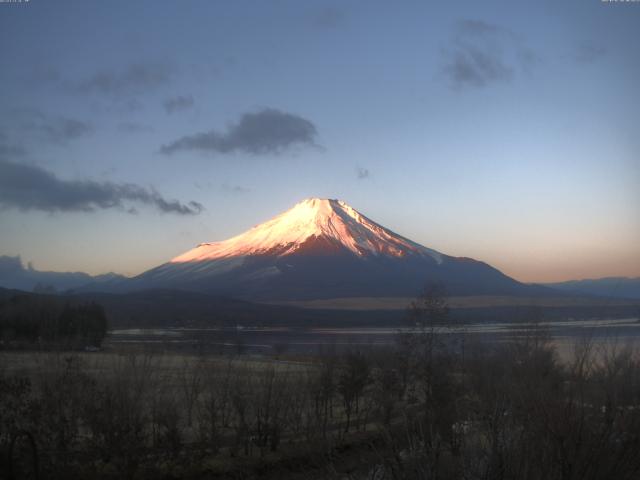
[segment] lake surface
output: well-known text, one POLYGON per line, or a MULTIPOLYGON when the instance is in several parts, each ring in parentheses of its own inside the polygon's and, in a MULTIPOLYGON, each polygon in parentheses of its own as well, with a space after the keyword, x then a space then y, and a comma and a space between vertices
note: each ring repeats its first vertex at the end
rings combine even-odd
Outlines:
MULTIPOLYGON (((180 328, 124 329, 111 331, 106 341, 106 347, 143 346, 174 350, 205 351, 219 353, 227 352, 261 354, 288 353, 309 354, 389 346, 396 342, 399 333, 412 330, 389 327, 327 328, 301 328, 283 327, 245 328, 239 326, 235 328, 210 328, 198 329, 180 328)), ((574 321, 542 322, 536 325, 547 330, 563 355, 570 351, 578 340, 592 339, 596 343, 613 343, 623 345, 640 341, 640 321, 636 318, 622 319, 599 319, 574 321)), ((439 332, 444 336, 463 333, 468 339, 492 342, 507 342, 523 337, 531 331, 532 325, 520 323, 488 323, 468 324, 456 329, 440 328, 439 332)))

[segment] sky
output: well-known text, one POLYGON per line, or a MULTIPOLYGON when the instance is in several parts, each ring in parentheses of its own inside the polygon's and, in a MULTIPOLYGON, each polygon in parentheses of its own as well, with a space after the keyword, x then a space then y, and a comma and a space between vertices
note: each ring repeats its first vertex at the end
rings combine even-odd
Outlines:
POLYGON ((640 276, 640 2, 570 1, 461 1, 454 2, 302 1, 72 1, 25 0, 0 6, 0 255, 19 256, 39 270, 109 272, 133 275, 160 264, 200 243, 228 239, 310 197, 339 198, 392 231, 446 254, 481 259, 520 281, 539 282, 611 276, 640 276))

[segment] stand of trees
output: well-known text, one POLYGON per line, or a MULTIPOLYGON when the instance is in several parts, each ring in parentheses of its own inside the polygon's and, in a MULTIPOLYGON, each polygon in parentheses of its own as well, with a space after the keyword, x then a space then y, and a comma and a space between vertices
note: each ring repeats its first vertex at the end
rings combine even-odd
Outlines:
POLYGON ((107 321, 104 311, 101 306, 93 303, 74 305, 67 303, 56 297, 45 295, 25 295, 17 295, 0 302, 0 338, 5 346, 14 343, 24 343, 29 344, 38 343, 55 344, 65 346, 100 346, 107 332, 107 321))

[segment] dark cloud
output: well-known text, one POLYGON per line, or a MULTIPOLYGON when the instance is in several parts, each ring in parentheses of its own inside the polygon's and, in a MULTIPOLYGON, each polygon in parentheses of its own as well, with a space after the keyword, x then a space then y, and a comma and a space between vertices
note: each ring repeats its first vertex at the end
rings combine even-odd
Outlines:
POLYGON ((246 193, 250 192, 250 189, 242 186, 240 185, 233 185, 226 183, 221 184, 221 188, 224 192, 234 194, 239 194, 246 193))
POLYGON ((184 204, 175 200, 168 200, 153 189, 148 189, 135 184, 125 183, 99 182, 88 180, 62 180, 50 172, 39 167, 0 160, 0 207, 52 212, 91 211, 114 208, 124 210, 130 213, 136 213, 136 209, 129 204, 141 204, 153 207, 162 212, 183 215, 191 215, 200 213, 204 206, 194 201, 184 204))
POLYGON ((48 123, 41 125, 41 127, 46 134, 52 141, 63 142, 84 136, 92 132, 93 130, 92 126, 88 123, 83 121, 69 118, 59 117, 48 123))
POLYGON ((9 116, 11 119, 11 126, 17 133, 31 135, 43 140, 59 144, 64 144, 71 141, 93 133, 94 129, 92 125, 88 122, 68 117, 50 115, 35 109, 15 109, 9 112, 9 116))
POLYGON ((369 170, 366 168, 361 167, 357 167, 356 170, 357 178, 360 180, 364 180, 370 178, 371 174, 369 170))
POLYGON ((275 154, 280 153, 296 145, 316 146, 315 139, 317 132, 315 125, 310 121, 299 116, 274 109, 265 109, 258 112, 244 114, 237 123, 229 126, 226 132, 222 133, 213 130, 185 136, 161 147, 160 152, 168 155, 176 152, 192 150, 213 153, 229 153, 238 151, 253 154, 275 154))
POLYGON ((0 141, 0 159, 5 158, 22 156, 26 155, 26 150, 21 146, 12 144, 4 143, 0 141))
POLYGON ((117 126, 117 130, 122 133, 132 134, 141 133, 147 133, 152 132, 155 130, 150 126, 134 122, 120 122, 117 126))
POLYGON ((209 181, 197 181, 192 184, 199 190, 203 190, 212 189, 213 187, 213 183, 209 181))
POLYGON ((194 105, 194 100, 192 96, 175 96, 177 97, 170 98, 164 101, 163 105, 167 113, 170 114, 192 108, 194 105))
POLYGON ((222 57, 213 56, 205 60, 201 59, 202 60, 194 63, 186 64, 183 68, 190 73, 197 82, 208 85, 213 81, 218 81, 220 77, 235 67, 238 61, 235 56, 227 55, 222 57))
POLYGON ((128 114, 140 111, 144 109, 144 105, 138 98, 132 97, 114 97, 112 105, 109 108, 110 110, 115 112, 128 114))
POLYGON ((123 71, 111 71, 105 70, 97 72, 91 76, 72 87, 72 89, 80 93, 95 93, 113 96, 117 96, 143 93, 147 91, 152 90, 169 83, 174 73, 174 69, 169 65, 162 63, 138 63, 127 66, 123 71))
POLYGON ((460 34, 475 35, 481 36, 491 34, 499 34, 506 33, 510 35, 509 31, 499 26, 488 23, 480 20, 468 19, 457 22, 457 28, 460 34))
POLYGON ((106 168, 100 172, 100 176, 105 177, 107 177, 115 175, 118 171, 118 170, 116 167, 112 166, 107 168, 106 168))
POLYGON ((225 182, 221 184, 215 184, 210 181, 197 181, 199 182, 194 182, 194 186, 199 190, 209 190, 218 189, 228 194, 238 194, 247 193, 251 191, 251 189, 236 184, 232 184, 225 182))
POLYGON ((35 87, 44 86, 59 86, 61 82, 61 77, 59 71, 51 65, 35 65, 22 79, 28 84, 35 87))
POLYGON ((319 28, 328 29, 336 28, 344 21, 345 15, 344 11, 334 6, 326 6, 324 7, 313 11, 309 17, 312 25, 319 28))
POLYGON ((460 49, 453 54, 445 68, 445 72, 451 79, 453 86, 457 88, 467 86, 483 86, 491 82, 510 79, 513 73, 511 68, 504 64, 500 58, 489 52, 473 47, 469 46, 464 49, 460 49))
POLYGON ((573 56, 574 60, 580 63, 591 63, 597 60, 606 54, 606 50, 604 47, 592 45, 580 45, 576 50, 573 56))
POLYGON ((444 53, 444 60, 443 71, 450 81, 453 88, 458 89, 469 87, 481 87, 495 83, 506 82, 512 79, 519 68, 528 72, 538 60, 535 52, 526 46, 520 37, 508 29, 477 20, 464 20, 457 24, 454 33, 452 44, 444 53))
POLYGON ((531 49, 525 46, 518 49, 517 58, 522 69, 527 72, 531 72, 533 68, 540 63, 540 57, 531 49))

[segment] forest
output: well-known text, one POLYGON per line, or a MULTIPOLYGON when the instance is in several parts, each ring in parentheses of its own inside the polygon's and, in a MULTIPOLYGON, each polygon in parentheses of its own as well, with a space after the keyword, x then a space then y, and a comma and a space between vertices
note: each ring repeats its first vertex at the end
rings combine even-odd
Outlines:
POLYGON ((0 340, 5 347, 18 348, 31 348, 37 343, 40 347, 65 348, 92 347, 96 348, 100 346, 107 332, 108 321, 102 306, 93 302, 81 303, 71 303, 63 297, 48 295, 21 293, 0 300, 0 340))

